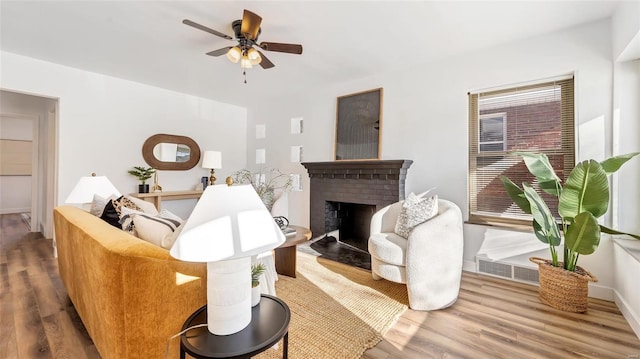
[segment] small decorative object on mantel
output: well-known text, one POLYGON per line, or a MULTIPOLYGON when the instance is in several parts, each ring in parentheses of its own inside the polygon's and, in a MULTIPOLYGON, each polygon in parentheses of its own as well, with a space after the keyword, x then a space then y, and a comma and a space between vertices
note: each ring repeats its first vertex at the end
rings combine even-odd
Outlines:
POLYGON ((132 175, 138 178, 142 182, 138 187, 138 193, 149 193, 149 185, 145 182, 152 177, 156 170, 151 167, 145 168, 147 167, 134 166, 133 169, 128 171, 128 174, 132 175))
POLYGON ((263 263, 258 263, 251 266, 251 278, 252 292, 251 305, 252 307, 258 305, 260 301, 261 292, 259 278, 264 272, 266 269, 263 263))
POLYGON ((291 188, 291 177, 287 174, 282 173, 280 170, 273 168, 261 168, 259 172, 253 173, 247 169, 240 170, 232 174, 232 178, 235 183, 244 184, 251 184, 269 211, 271 211, 274 203, 277 198, 275 193, 277 189, 284 193, 291 188))
POLYGON ((539 193, 528 183, 523 183, 521 188, 503 175, 501 179, 509 195, 516 205, 524 212, 532 215, 534 234, 542 242, 550 245, 551 261, 532 256, 531 261, 539 265, 540 300, 544 303, 561 310, 573 312, 586 312, 588 301, 588 281, 597 281, 596 277, 577 265, 579 256, 592 254, 598 247, 602 232, 609 234, 625 234, 639 240, 640 236, 613 230, 599 224, 596 219, 607 213, 610 195, 608 176, 615 172, 626 162, 640 153, 638 152, 613 157, 603 161, 587 160, 577 164, 572 170, 563 187, 546 154, 515 152, 514 154, 522 157, 530 173, 536 178, 541 190, 557 198, 560 224, 539 193), (564 262, 559 262, 556 248, 561 242, 561 230, 564 234, 564 262))

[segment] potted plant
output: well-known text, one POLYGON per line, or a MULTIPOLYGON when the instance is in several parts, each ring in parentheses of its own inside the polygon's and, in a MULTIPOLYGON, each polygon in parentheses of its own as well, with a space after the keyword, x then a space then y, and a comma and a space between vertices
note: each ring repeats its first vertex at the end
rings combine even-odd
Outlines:
POLYGON ((234 182, 244 184, 251 184, 269 211, 271 211, 273 205, 276 199, 275 192, 277 190, 286 191, 290 189, 292 184, 290 176, 281 172, 277 169, 273 168, 269 169, 265 169, 261 168, 259 172, 253 173, 247 169, 240 170, 232 174, 232 178, 234 182))
MULTIPOLYGON (((577 265, 579 255, 590 255, 597 249, 602 232, 610 234, 626 234, 598 224, 597 219, 607 212, 610 194, 608 176, 615 172, 626 162, 640 153, 633 153, 612 157, 602 162, 587 160, 577 164, 570 173, 564 185, 553 169, 546 154, 515 152, 522 157, 530 173, 537 179, 540 189, 558 199, 558 218, 554 215, 538 192, 528 183, 523 183, 521 188, 503 175, 501 179, 510 197, 524 212, 532 215, 533 229, 537 238, 544 243, 549 244, 551 260, 533 257, 529 259, 539 265, 540 298, 542 302, 558 309, 575 312, 583 312, 587 310, 588 281, 598 281, 593 275, 577 265), (563 261, 559 261, 556 247, 562 243, 561 231, 564 235, 563 261)), ((635 238, 640 239, 638 235, 627 234, 635 238)))
POLYGON ((138 178, 142 182, 138 187, 138 193, 149 193, 149 185, 145 182, 152 177, 156 170, 154 168, 150 167, 147 168, 138 166, 134 166, 133 169, 128 171, 128 174, 132 175, 138 178))
POLYGON ((259 263, 251 265, 251 275, 252 295, 252 299, 251 303, 252 307, 257 305, 260 301, 260 297, 261 295, 259 278, 264 272, 266 268, 263 263, 259 263))

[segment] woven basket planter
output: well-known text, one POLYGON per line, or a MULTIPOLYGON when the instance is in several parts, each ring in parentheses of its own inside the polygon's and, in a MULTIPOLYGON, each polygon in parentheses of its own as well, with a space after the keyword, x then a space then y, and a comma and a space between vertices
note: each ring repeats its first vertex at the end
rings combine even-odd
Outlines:
POLYGON ((559 262, 560 267, 554 267, 551 260, 536 257, 532 257, 528 259, 534 263, 538 264, 539 272, 539 297, 542 302, 554 308, 569 312, 586 312, 588 308, 588 282, 597 282, 597 278, 593 275, 578 265, 575 272, 565 270, 562 266, 562 262, 559 262))

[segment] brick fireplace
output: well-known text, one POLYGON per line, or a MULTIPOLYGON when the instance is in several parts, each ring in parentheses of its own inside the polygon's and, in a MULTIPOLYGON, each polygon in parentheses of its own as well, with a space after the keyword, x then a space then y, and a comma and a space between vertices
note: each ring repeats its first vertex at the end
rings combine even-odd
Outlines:
POLYGON ((412 165, 412 160, 365 160, 355 161, 306 162, 301 164, 307 169, 310 179, 310 227, 315 238, 336 230, 344 231, 351 234, 368 239, 371 215, 376 211, 387 205, 405 199, 405 181, 408 168, 412 165))

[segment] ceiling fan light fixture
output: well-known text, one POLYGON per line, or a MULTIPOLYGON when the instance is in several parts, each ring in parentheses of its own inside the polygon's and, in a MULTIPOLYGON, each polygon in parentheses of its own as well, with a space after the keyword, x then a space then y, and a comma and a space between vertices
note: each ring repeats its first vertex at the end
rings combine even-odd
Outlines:
MULTIPOLYGON (((292 54, 302 54, 302 45, 296 44, 273 42, 258 42, 258 38, 261 33, 261 26, 262 18, 258 15, 245 9, 243 13, 242 19, 234 20, 231 25, 235 36, 236 46, 226 46, 206 53, 207 56, 220 57, 224 55, 233 63, 239 62, 246 81, 246 70, 258 65, 264 69, 270 69, 275 66, 270 60, 262 51, 271 51, 292 54), (256 46, 255 50, 252 46, 256 46)), ((183 19, 183 24, 187 25, 227 40, 234 40, 234 38, 223 33, 187 19, 183 19)))
POLYGON ((247 52, 247 56, 249 60, 252 65, 259 65, 262 60, 262 58, 259 52, 253 48, 250 48, 247 52))
POLYGON ((241 68, 245 69, 249 69, 253 67, 251 60, 249 59, 247 55, 244 55, 241 60, 240 62, 241 66, 241 68))
POLYGON ((233 46, 235 47, 230 48, 227 53, 226 55, 230 62, 237 63, 243 57, 241 49, 237 46, 233 46))

